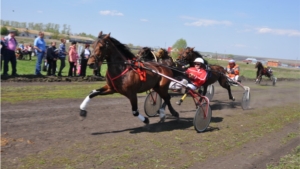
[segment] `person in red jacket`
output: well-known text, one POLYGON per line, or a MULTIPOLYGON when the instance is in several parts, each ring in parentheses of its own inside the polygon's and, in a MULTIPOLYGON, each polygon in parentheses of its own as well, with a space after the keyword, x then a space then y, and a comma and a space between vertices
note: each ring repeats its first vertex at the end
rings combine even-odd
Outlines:
POLYGON ((191 67, 187 69, 185 73, 187 74, 191 82, 192 83, 188 83, 187 85, 190 89, 195 90, 199 88, 205 83, 207 75, 206 68, 205 63, 204 65, 204 60, 201 58, 196 58, 194 61, 194 67, 191 67))

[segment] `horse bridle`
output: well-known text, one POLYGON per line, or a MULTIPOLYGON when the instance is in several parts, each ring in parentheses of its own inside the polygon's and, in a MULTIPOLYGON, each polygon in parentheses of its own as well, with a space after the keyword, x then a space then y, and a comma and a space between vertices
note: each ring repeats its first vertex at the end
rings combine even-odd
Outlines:
MULTIPOLYGON (((106 41, 105 45, 102 44, 104 43, 102 43, 100 38, 99 37, 96 43, 97 44, 99 43, 104 46, 104 50, 101 50, 101 56, 100 54, 100 56, 98 55, 93 54, 91 57, 92 58, 94 58, 95 62, 94 70, 95 69, 99 67, 100 58, 98 58, 102 56, 104 52, 105 57, 104 55, 103 60, 105 60, 107 56, 106 51, 107 53, 107 49, 109 46, 108 42, 106 41)), ((101 46, 100 49, 102 48, 101 46)), ((95 46, 94 47, 95 49, 95 46)))

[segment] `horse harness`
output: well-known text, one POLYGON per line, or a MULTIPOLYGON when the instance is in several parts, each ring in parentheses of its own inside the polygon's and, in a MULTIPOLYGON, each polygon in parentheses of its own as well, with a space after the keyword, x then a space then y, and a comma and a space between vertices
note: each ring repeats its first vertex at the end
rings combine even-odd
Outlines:
POLYGON ((110 81, 111 82, 114 89, 115 90, 118 92, 117 88, 115 87, 114 80, 115 80, 121 77, 126 74, 129 70, 132 70, 139 75, 140 79, 142 82, 146 81, 146 70, 143 63, 140 61, 136 61, 135 59, 133 60, 128 60, 123 63, 128 66, 126 68, 121 74, 120 74, 114 77, 111 77, 111 76, 108 71, 107 74, 107 76, 110 81))

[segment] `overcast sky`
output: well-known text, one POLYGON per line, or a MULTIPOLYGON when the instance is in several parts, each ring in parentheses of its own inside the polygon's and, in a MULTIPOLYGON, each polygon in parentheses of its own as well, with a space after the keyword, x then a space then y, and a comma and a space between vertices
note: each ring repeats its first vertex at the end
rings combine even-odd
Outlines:
POLYGON ((233 0, 149 0, 50 0, 1 0, 1 19, 20 22, 51 23, 60 24, 61 28, 63 24, 71 25, 71 33, 78 33, 83 32, 97 36, 100 31, 104 33, 111 33, 111 36, 126 44, 131 43, 135 45, 166 48, 173 45, 178 39, 182 38, 186 40, 189 47, 194 47, 198 51, 262 57, 274 58, 291 59, 295 60, 300 59, 300 0, 253 0, 249 1, 233 0))

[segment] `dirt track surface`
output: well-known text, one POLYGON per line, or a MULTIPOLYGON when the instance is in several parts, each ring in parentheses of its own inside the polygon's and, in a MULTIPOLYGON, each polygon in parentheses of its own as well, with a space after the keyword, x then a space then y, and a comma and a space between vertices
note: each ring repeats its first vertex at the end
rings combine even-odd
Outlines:
MULTIPOLYGON (((174 103, 180 98, 176 97, 171 99, 174 107, 179 113, 184 122, 180 123, 175 123, 173 118, 169 116, 164 124, 158 124, 159 117, 150 118, 150 129, 146 130, 142 128, 143 124, 131 114, 131 107, 129 102, 125 97, 117 98, 109 98, 102 96, 94 98, 87 106, 88 114, 87 118, 83 121, 79 121, 79 106, 85 97, 84 95, 82 99, 62 99, 27 102, 15 104, 2 103, 1 108, 1 134, 2 138, 11 138, 5 146, 2 146, 1 155, 3 168, 21 168, 20 159, 32 154, 37 154, 48 149, 50 147, 57 147, 57 152, 62 147, 79 142, 83 142, 86 140, 92 142, 100 142, 120 135, 126 139, 134 137, 141 137, 144 135, 162 132, 172 132, 178 130, 186 130, 186 132, 195 132, 192 121, 195 113, 195 107, 191 101, 187 100, 179 107, 174 103)), ((226 169, 255 168, 265 168, 266 164, 278 161, 280 157, 291 152, 291 150, 300 144, 299 137, 292 139, 286 144, 282 145, 281 140, 290 132, 299 132, 299 122, 288 125, 278 132, 268 134, 267 136, 251 142, 247 143, 240 149, 228 151, 226 156, 211 157, 203 162, 196 163, 191 168, 195 169, 199 168, 214 169, 222 168, 226 169), (260 154, 255 156, 252 154, 260 154)), ((279 81, 277 86, 273 87, 270 82, 265 87, 265 83, 258 88, 252 81, 243 82, 243 84, 251 87, 251 109, 258 109, 291 103, 299 102, 300 98, 299 88, 299 81, 279 81)), ((247 110, 242 110, 240 103, 242 96, 242 90, 237 87, 233 87, 233 94, 237 100, 234 103, 228 100, 227 91, 223 89, 217 84, 215 84, 215 94, 211 104, 213 115, 212 122, 217 124, 226 123, 226 119, 236 115, 247 114, 247 110)), ((144 115, 143 107, 145 96, 138 98, 140 112, 144 115)), ((21 83, 2 83, 2 86, 9 85, 34 85, 34 83, 21 83)), ((53 82, 46 85, 70 85, 70 83, 58 82, 53 82)), ((90 150, 85 153, 91 153, 95 150, 90 150)), ((198 133, 200 137, 206 133, 198 133)), ((87 168, 80 165, 78 168, 87 168)), ((88 168, 93 168, 91 163, 88 168)))

